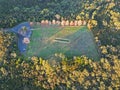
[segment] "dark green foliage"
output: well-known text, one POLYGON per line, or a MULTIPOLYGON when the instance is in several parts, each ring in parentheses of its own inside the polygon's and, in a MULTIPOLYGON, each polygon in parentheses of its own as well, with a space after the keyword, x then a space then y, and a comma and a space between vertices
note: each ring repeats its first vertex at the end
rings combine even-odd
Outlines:
POLYGON ((83 19, 94 19, 98 21, 98 23, 97 27, 100 28, 104 27, 102 21, 107 21, 109 25, 110 21, 110 15, 109 10, 113 10, 119 12, 120 12, 119 6, 119 2, 118 0, 112 1, 114 2, 110 1, 96 0, 98 1, 90 0, 75 0, 77 1, 69 0, 34 0, 0 0, 0 27, 3 28, 11 27, 21 22, 26 21, 36 21, 38 22, 42 20, 42 19, 46 19, 50 20, 55 19, 55 15, 58 14, 61 16, 61 20, 63 18, 65 19, 74 20, 77 18, 75 17, 82 14, 79 13, 84 12, 84 15, 82 15, 83 19), (108 8, 110 5, 110 3, 114 3, 116 5, 113 7, 108 8), (86 17, 86 14, 88 14, 90 15, 86 17), (96 13, 96 14, 94 13, 95 11, 96 13))

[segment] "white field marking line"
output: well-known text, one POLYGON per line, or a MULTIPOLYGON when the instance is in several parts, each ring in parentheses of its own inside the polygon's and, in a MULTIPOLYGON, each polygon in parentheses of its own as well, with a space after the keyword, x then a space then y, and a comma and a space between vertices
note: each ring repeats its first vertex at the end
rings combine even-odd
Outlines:
POLYGON ((71 43, 69 42, 61 41, 55 40, 54 41, 54 42, 65 43, 71 43))
POLYGON ((62 41, 69 42, 71 40, 64 38, 55 38, 54 40, 62 41))
POLYGON ((61 38, 57 38, 52 41, 63 43, 70 43, 70 40, 69 39, 61 38))

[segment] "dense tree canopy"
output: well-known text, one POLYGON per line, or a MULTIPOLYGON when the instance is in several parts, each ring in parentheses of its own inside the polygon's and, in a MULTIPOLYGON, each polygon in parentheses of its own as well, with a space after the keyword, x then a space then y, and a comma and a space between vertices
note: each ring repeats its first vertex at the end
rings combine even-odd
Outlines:
POLYGON ((75 0, 77 1, 69 0, 0 0, 0 23, 1 23, 0 27, 11 27, 16 24, 25 21, 40 21, 43 19, 48 19, 50 20, 55 19, 55 15, 57 14, 61 16, 61 19, 67 19, 71 20, 80 19, 84 19, 88 21, 89 21, 90 26, 93 27, 97 26, 97 28, 102 29, 100 28, 107 27, 116 27, 116 29, 120 29, 119 23, 120 21, 120 1, 118 0, 75 0))
POLYGON ((91 89, 100 90, 120 90, 120 0, 0 0, 0 86, 0 90, 30 90, 28 89, 34 90, 53 89, 51 90, 67 89, 71 89, 75 90, 79 89, 84 90, 85 89, 93 90, 91 89), (61 54, 55 54, 55 58, 60 60, 62 62, 58 63, 53 61, 54 65, 50 65, 49 62, 53 59, 48 60, 44 60, 38 57, 27 58, 20 55, 17 48, 16 43, 16 36, 11 33, 1 32, 3 29, 1 28, 9 28, 21 22, 28 21, 39 22, 44 19, 45 20, 59 19, 55 16, 60 16, 59 20, 86 20, 88 28, 92 31, 95 37, 95 42, 98 47, 98 52, 100 53, 101 59, 97 62, 95 62, 85 56, 81 57, 74 57, 70 59, 61 54))

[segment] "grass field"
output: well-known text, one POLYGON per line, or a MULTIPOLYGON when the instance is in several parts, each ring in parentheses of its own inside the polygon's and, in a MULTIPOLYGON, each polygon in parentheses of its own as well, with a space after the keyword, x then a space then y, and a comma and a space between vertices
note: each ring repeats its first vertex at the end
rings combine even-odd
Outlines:
POLYGON ((80 27, 76 26, 67 26, 63 27, 57 26, 35 26, 31 38, 31 42, 28 47, 27 56, 39 56, 43 58, 47 59, 56 53, 61 53, 65 54, 69 59, 70 56, 70 58, 74 56, 78 56, 85 55, 89 57, 90 58, 94 58, 92 59, 97 60, 99 59, 99 55, 97 49, 92 32, 87 29, 87 27, 83 26, 80 27))

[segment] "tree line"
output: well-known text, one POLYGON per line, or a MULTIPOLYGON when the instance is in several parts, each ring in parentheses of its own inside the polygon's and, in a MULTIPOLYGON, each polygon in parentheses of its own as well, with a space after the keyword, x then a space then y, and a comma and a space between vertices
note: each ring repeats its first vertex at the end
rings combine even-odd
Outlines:
POLYGON ((70 20, 87 20, 90 25, 90 28, 96 27, 100 29, 104 28, 105 27, 109 28, 110 27, 115 27, 115 29, 120 29, 120 1, 116 0, 76 0, 75 2, 72 0, 34 0, 1 0, 0 3, 0 24, 1 22, 0 27, 2 28, 11 27, 21 22, 26 21, 33 21, 38 22, 45 19, 50 20, 57 19, 55 15, 59 15, 61 17, 58 19, 63 20, 61 19, 70 20))

